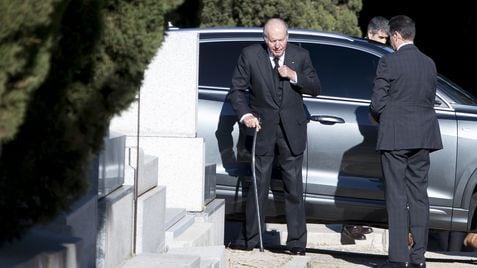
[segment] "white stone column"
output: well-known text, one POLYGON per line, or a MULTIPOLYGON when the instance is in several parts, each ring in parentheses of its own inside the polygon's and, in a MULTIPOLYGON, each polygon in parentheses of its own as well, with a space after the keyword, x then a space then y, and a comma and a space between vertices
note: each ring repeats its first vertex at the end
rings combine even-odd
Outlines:
MULTIPOLYGON (((146 70, 142 86, 140 90, 140 116, 139 147, 143 149, 145 154, 157 156, 159 165, 158 174, 158 184, 166 186, 167 191, 166 200, 166 207, 180 207, 185 208, 189 211, 201 211, 204 206, 204 172, 205 168, 204 159, 204 142, 202 138, 197 138, 198 72, 199 42, 198 33, 193 31, 169 31, 162 45, 146 70)), ((118 132, 125 133, 128 137, 126 142, 128 146, 136 146, 138 108, 136 103, 118 117, 112 120, 110 129, 118 132)))

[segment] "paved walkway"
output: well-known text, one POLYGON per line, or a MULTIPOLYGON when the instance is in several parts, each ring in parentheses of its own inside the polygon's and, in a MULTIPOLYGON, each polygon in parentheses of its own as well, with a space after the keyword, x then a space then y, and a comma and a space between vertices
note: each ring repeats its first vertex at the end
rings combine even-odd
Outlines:
MULTIPOLYGON (((367 253, 352 253, 340 251, 328 250, 320 250, 312 249, 308 250, 306 256, 293 256, 281 253, 278 253, 267 250, 260 252, 258 248, 251 252, 247 252, 236 250, 226 249, 225 256, 228 267, 233 268, 249 267, 264 268, 291 267, 298 268, 298 267, 309 268, 329 268, 366 267, 373 267, 386 261, 386 256, 367 253)), ((477 267, 477 255, 474 260, 454 258, 451 256, 436 256, 427 258, 427 267, 434 268, 477 267)))
MULTIPOLYGON (((366 240, 359 241, 355 241, 355 243, 343 244, 341 238, 340 229, 340 225, 330 225, 312 224, 308 225, 308 235, 307 256, 291 256, 282 251, 285 237, 286 239, 286 226, 283 224, 267 224, 267 232, 264 237, 265 252, 260 252, 258 248, 251 251, 245 251, 226 249, 225 251, 227 263, 229 268, 242 267, 273 268, 277 267, 312 268, 325 268, 332 267, 336 268, 345 267, 373 267, 386 261, 387 257, 387 230, 383 229, 375 228, 373 233, 368 235, 366 240)), ((427 267, 445 268, 456 267, 477 267, 477 252, 448 252, 444 253, 432 252, 426 252, 427 267)), ((237 223, 229 223, 226 223, 226 241, 237 229, 237 223)))

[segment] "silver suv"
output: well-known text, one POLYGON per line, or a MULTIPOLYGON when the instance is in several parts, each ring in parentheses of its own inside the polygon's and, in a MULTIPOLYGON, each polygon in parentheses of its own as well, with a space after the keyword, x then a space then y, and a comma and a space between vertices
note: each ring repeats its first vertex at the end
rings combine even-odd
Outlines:
MULTIPOLYGON (((317 97, 304 96, 305 105, 309 113, 308 142, 303 165, 303 178, 308 222, 335 223, 349 223, 386 226, 383 178, 380 166, 379 154, 375 150, 377 127, 368 119, 368 108, 377 64, 380 56, 393 51, 388 47, 366 40, 339 34, 314 31, 290 30, 289 41, 308 50, 322 84, 321 94, 317 97)), ((199 125, 198 136, 204 137, 206 146, 206 162, 217 164, 217 195, 226 199, 226 213, 229 218, 241 212, 250 176, 250 153, 251 135, 237 123, 237 118, 226 98, 237 59, 242 48, 253 43, 263 42, 260 28, 226 28, 222 29, 187 29, 199 32, 200 37, 199 70, 199 125)), ((453 231, 466 231, 477 226, 475 212, 477 204, 477 99, 445 78, 439 75, 435 107, 439 119, 444 149, 431 154, 431 166, 428 192, 430 200, 430 228, 453 231)), ((267 215, 279 220, 283 213, 280 177, 274 176, 267 215)))

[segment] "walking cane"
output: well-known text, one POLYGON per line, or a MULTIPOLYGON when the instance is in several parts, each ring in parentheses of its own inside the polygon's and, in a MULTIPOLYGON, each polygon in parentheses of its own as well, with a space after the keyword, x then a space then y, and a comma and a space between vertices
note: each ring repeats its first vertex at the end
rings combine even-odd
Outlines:
POLYGON ((260 252, 264 252, 263 243, 262 233, 261 220, 259 202, 258 197, 257 182, 255 168, 255 154, 256 140, 258 131, 258 127, 256 127, 254 132, 252 150, 252 162, 251 166, 252 170, 252 175, 254 187, 254 191, 256 204, 257 217, 259 233, 260 251, 260 252))

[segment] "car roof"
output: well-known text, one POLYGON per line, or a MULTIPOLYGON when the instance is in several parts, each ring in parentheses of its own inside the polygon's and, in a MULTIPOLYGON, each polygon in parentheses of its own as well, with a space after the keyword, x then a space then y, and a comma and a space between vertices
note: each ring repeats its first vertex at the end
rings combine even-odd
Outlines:
MULTIPOLYGON (((388 46, 359 37, 352 36, 340 33, 324 31, 295 28, 289 28, 289 38, 291 42, 310 41, 314 41, 318 40, 334 42, 354 43, 373 50, 379 47, 382 54, 383 53, 382 48, 387 53, 392 52, 392 49, 388 46)), ((200 36, 201 41, 210 40, 236 40, 238 39, 246 41, 259 41, 263 40, 262 31, 263 33, 263 28, 259 27, 210 27, 208 28, 170 28, 170 31, 190 31, 197 32, 200 36)))
MULTIPOLYGON (((215 34, 219 35, 224 33, 229 34, 245 33, 249 34, 262 36, 263 28, 259 27, 211 27, 207 28, 172 28, 169 30, 182 31, 192 31, 197 32, 203 34, 215 34)), ((347 40, 352 41, 358 38, 338 33, 321 31, 317 30, 311 30, 295 28, 290 28, 288 31, 290 35, 303 35, 308 36, 327 37, 331 37, 339 39, 347 40)))

